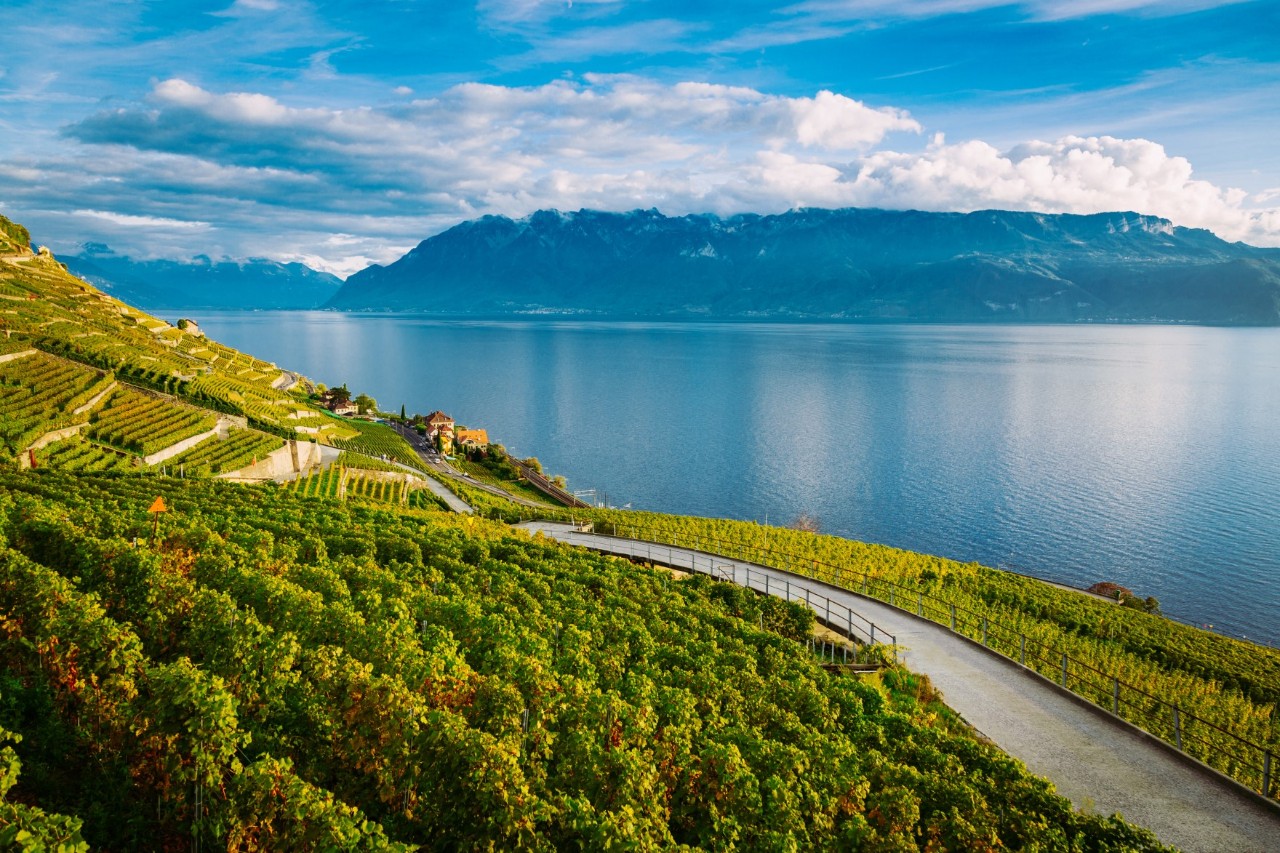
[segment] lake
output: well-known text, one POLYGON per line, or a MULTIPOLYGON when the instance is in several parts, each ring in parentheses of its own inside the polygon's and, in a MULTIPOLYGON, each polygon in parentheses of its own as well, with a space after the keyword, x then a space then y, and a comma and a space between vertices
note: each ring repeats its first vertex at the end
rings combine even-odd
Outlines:
POLYGON ((1105 579, 1158 598, 1167 614, 1229 634, 1280 645, 1280 330, 1155 326, 740 325, 534 321, 444 321, 408 316, 299 312, 191 312, 211 337, 322 381, 373 395, 388 412, 444 410, 466 426, 487 428, 492 439, 568 478, 571 489, 593 489, 612 506, 787 524, 803 513, 817 518, 824 532, 1009 568, 1080 587, 1105 579))

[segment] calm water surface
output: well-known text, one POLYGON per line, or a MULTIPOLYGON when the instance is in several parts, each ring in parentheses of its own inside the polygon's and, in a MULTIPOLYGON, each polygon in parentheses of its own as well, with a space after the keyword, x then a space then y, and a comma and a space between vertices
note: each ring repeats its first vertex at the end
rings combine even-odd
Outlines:
POLYGON ((596 488, 614 506, 785 523, 804 512, 818 517, 825 532, 1019 570, 1078 586, 1109 579, 1159 599, 1166 613, 1230 633, 1280 645, 1280 330, 1110 326, 1002 327, 628 324, 585 322, 449 322, 410 317, 303 312, 193 313, 212 337, 321 380, 372 394, 387 410, 444 410, 468 426, 480 426, 519 455, 535 455, 577 489, 596 488))

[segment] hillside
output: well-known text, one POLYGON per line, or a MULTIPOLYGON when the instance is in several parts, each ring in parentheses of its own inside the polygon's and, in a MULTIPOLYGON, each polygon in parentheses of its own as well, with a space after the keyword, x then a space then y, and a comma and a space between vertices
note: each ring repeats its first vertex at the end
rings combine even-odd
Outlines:
POLYGON ((253 476, 270 476, 282 466, 298 470, 330 461, 343 450, 390 457, 415 466, 417 457, 390 427, 338 418, 309 401, 310 380, 207 338, 195 327, 178 328, 104 293, 69 274, 59 261, 48 253, 34 254, 24 245, 26 231, 4 219, 0 233, 0 363, 0 461, 94 470, 172 470, 227 474, 260 462, 264 465, 253 476))
POLYGON ((0 471, 0 603, 6 628, 0 640, 0 727, 23 736, 12 748, 22 767, 9 796, 25 808, 82 821, 83 836, 97 848, 142 849, 196 842, 238 849, 570 848, 811 849, 835 846, 866 849, 1009 847, 1158 849, 1150 835, 1113 820, 1075 812, 1015 761, 941 721, 921 685, 894 669, 872 683, 824 671, 803 645, 813 620, 806 609, 696 578, 675 582, 664 573, 530 539, 493 523, 433 513, 392 512, 204 481, 155 480, 0 471), (171 504, 158 538, 149 542, 148 505, 158 490, 171 504))
POLYGON ((804 209, 773 216, 746 214, 724 219, 709 214, 668 218, 655 210, 625 213, 541 211, 521 220, 490 216, 461 224, 426 240, 394 264, 369 268, 351 276, 328 305, 342 310, 403 310, 449 315, 572 315, 679 319, 964 322, 1171 322, 1254 325, 1280 324, 1280 251, 1226 243, 1206 231, 1176 227, 1165 220, 1126 212, 1080 216, 991 211, 957 214, 857 209, 829 210, 804 209))
MULTIPOLYGON (((690 579, 530 538, 495 521, 449 515, 388 480, 351 480, 343 460, 286 486, 249 486, 204 479, 210 468, 192 462, 184 479, 144 461, 146 451, 231 416, 242 441, 281 441, 309 419, 333 420, 275 384, 299 377, 154 319, 68 275, 54 258, 23 251, 24 235, 5 222, 6 257, 0 259, 0 426, 6 442, 0 465, 0 767, 0 845, 59 850, 219 847, 230 849, 754 849, 989 847, 1161 850, 1154 837, 1117 819, 1075 812, 1049 785, 957 722, 922 680, 894 666, 864 678, 825 670, 806 643, 814 627, 808 609, 696 577, 690 579), (95 473, 27 443, 49 430, 73 429, 90 452, 118 454, 126 463, 95 473), (163 515, 148 513, 158 495, 168 504, 163 515)), ((356 437, 313 436, 393 458, 408 451, 390 429, 356 425, 356 437)), ((873 646, 858 653, 872 663, 886 658, 873 646)))
POLYGON ((320 307, 336 294, 343 282, 335 276, 314 270, 300 263, 285 264, 263 259, 252 259, 242 262, 214 261, 202 256, 187 262, 158 260, 138 261, 115 254, 105 247, 90 245, 82 254, 63 258, 71 272, 117 298, 147 310, 204 308, 235 310, 260 309, 311 309, 320 307))

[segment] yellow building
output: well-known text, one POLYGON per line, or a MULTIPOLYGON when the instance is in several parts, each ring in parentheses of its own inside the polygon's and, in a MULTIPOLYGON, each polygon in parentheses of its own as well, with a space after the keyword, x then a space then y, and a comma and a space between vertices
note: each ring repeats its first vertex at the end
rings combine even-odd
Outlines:
POLYGON ((456 429, 454 437, 456 442, 459 446, 468 447, 486 447, 490 444, 486 429, 456 429))

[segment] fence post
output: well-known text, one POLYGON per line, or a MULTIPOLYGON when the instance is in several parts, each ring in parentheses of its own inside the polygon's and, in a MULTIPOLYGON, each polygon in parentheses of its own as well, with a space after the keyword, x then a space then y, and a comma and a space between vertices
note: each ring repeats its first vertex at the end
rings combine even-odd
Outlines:
POLYGON ((1182 743, 1182 737, 1180 721, 1180 714, 1178 706, 1175 704, 1172 708, 1172 716, 1175 733, 1176 745, 1180 752, 1183 748, 1182 743))
POLYGON ((1119 709, 1118 711, 1120 689, 1119 684, 1118 677, 1113 676, 1113 714, 1119 716, 1119 709))
POLYGON ((765 577, 765 590, 764 590, 766 594, 770 594, 769 583, 769 576, 766 572, 765 577))
POLYGON ((1271 753, 1269 750, 1264 753, 1262 783, 1262 793, 1264 797, 1270 797, 1271 757, 1271 753))
POLYGON ((862 581, 862 594, 865 595, 867 594, 868 576, 864 573, 862 581))
POLYGON ((784 579, 785 589, 785 600, 790 603, 790 588, 789 579, 784 579))
POLYGON ((875 627, 874 623, 870 623, 871 628, 870 631, 870 641, 873 645, 875 642, 875 627))
POLYGON ((955 632, 956 629, 956 609, 954 604, 949 605, 950 613, 950 629, 955 632))
POLYGON ((1061 686, 1066 688, 1068 675, 1068 657, 1066 653, 1062 654, 1061 686))
POLYGON ((921 592, 918 596, 918 602, 917 615, 923 618, 923 595, 921 592))
POLYGON ((1025 667, 1025 651, 1026 639, 1025 634, 1020 634, 1020 664, 1025 667))
POLYGON ((831 624, 831 601, 829 597, 825 597, 826 599, 826 623, 829 627, 831 624))
POLYGON ((982 628, 983 633, 982 636, 982 642, 985 647, 988 643, 988 619, 984 615, 983 619, 982 628))
POLYGON ((846 608, 847 612, 846 619, 846 634, 852 641, 851 611, 847 606, 846 608))
POLYGON ((890 585, 889 596, 889 602, 891 606, 896 606, 895 601, 895 587, 890 585))

